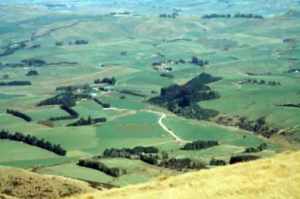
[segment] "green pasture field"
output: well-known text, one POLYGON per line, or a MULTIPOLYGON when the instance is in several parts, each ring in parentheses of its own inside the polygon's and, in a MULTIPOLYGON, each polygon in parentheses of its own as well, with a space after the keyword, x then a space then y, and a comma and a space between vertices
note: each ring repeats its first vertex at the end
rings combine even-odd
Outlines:
MULTIPOLYGON (((169 153, 170 157, 188 157, 201 160, 207 163, 214 157, 228 160, 231 155, 241 153, 247 147, 254 147, 264 142, 268 143, 269 149, 259 154, 263 157, 275 154, 285 148, 272 139, 268 140, 245 131, 234 128, 221 126, 210 122, 189 120, 174 115, 162 108, 152 106, 147 102, 150 98, 159 95, 161 88, 174 84, 183 84, 202 72, 206 72, 223 79, 208 85, 220 94, 220 99, 198 102, 201 107, 218 110, 221 114, 245 116, 253 120, 263 116, 272 127, 276 127, 293 132, 290 139, 299 144, 300 136, 300 108, 278 107, 282 104, 300 104, 299 73, 287 73, 291 69, 299 69, 300 54, 298 17, 285 15, 270 17, 274 9, 266 11, 254 6, 251 10, 259 10, 267 16, 264 20, 248 19, 201 19, 201 15, 213 8, 223 12, 228 11, 218 4, 201 5, 197 0, 192 7, 187 6, 185 11, 195 16, 189 16, 185 13, 175 19, 166 19, 157 17, 161 13, 149 7, 141 7, 140 11, 128 16, 113 16, 105 14, 91 14, 82 9, 75 14, 51 11, 46 12, 28 7, 24 9, 0 5, 0 47, 1 54, 7 45, 30 39, 33 34, 41 36, 28 42, 28 46, 39 44, 41 48, 31 49, 27 47, 9 55, 0 57, 0 82, 23 80, 31 81, 33 86, 0 86, 0 128, 32 135, 62 146, 68 151, 66 157, 61 157, 36 147, 0 139, 0 165, 32 169, 38 167, 38 172, 63 176, 121 186, 143 182, 161 175, 175 175, 176 172, 151 166, 139 161, 120 159, 107 159, 103 161, 109 165, 128 169, 128 174, 116 179, 97 171, 76 166, 76 162, 81 158, 88 158, 102 153, 106 148, 117 148, 142 146, 154 146, 169 153), (114 76, 118 80, 109 92, 93 91, 98 99, 111 105, 111 109, 105 109, 91 100, 80 101, 73 107, 81 117, 106 117, 108 122, 88 126, 66 127, 76 119, 53 122, 53 127, 40 123, 52 117, 68 116, 59 106, 35 106, 41 101, 57 94, 55 88, 63 86, 89 84, 95 87, 94 80, 114 76), (200 151, 183 151, 173 137, 160 126, 159 119, 164 112, 168 116, 162 121, 164 125, 182 139, 189 141, 202 140, 218 140, 221 145, 200 151), (167 63, 174 78, 160 77, 161 72, 154 70, 152 65, 160 55, 162 60, 186 60, 186 64, 177 64, 167 63), (8 63, 20 63, 23 59, 43 59, 48 63, 56 64, 36 67, 3 67, 8 63), (252 79, 281 82, 281 86, 237 84, 244 79, 252 79), (19 118, 6 114, 6 109, 16 109, 32 117, 33 122, 26 122, 19 118), (194 56, 210 61, 208 65, 202 67, 188 63, 194 56), (88 45, 69 45, 69 41, 88 40, 88 45), (29 77, 25 74, 32 69, 37 70, 40 75, 29 77), (125 90, 135 92, 144 96, 120 93, 125 90), (293 42, 282 42, 286 38, 292 38, 293 42), (73 65, 57 62, 78 62, 73 65), (56 46, 55 42, 63 42, 63 46, 56 46), (148 111, 157 110, 158 114, 148 111), (257 74, 250 77, 249 73, 257 74), (10 76, 5 80, 4 75, 10 76)), ((238 3, 229 10, 233 13, 243 10, 244 6, 238 3)), ((171 5, 183 5, 183 1, 174 1, 171 5)))

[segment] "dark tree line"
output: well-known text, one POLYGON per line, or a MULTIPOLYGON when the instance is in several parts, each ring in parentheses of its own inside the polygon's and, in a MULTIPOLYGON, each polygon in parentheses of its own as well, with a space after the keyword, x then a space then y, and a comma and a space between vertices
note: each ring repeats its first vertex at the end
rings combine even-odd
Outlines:
POLYGON ((96 98, 93 98, 94 101, 98 104, 104 108, 109 108, 112 106, 108 103, 105 103, 100 100, 96 98))
POLYGON ((76 101, 78 100, 78 96, 77 98, 73 93, 69 92, 70 93, 62 93, 50 98, 44 100, 38 103, 37 106, 41 106, 56 105, 61 105, 71 107, 76 105, 76 101))
POLYGON ((133 148, 114 149, 116 148, 106 149, 103 153, 103 155, 99 158, 123 158, 140 160, 148 164, 154 165, 155 166, 178 170, 195 169, 201 169, 206 168, 205 164, 203 162, 195 160, 188 158, 169 158, 168 154, 166 152, 162 152, 160 153, 159 149, 155 147, 148 147, 138 146, 133 148))
POLYGON ((264 80, 250 79, 245 79, 247 80, 243 80, 238 83, 241 84, 247 84, 262 85, 276 86, 280 86, 281 84, 280 82, 276 81, 268 81, 264 80))
POLYGON ((24 113, 21 112, 16 110, 8 109, 7 108, 6 113, 22 119, 26 121, 27 122, 31 122, 32 120, 32 118, 24 113))
POLYGON ((278 106, 285 107, 296 108, 300 108, 300 103, 298 104, 286 104, 276 105, 278 106))
POLYGON ((117 149, 113 148, 107 149, 103 152, 103 157, 108 158, 122 158, 135 159, 139 159, 141 154, 155 154, 159 153, 159 152, 158 148, 154 147, 150 147, 136 146, 138 147, 131 148, 127 148, 117 149))
POLYGON ((0 86, 29 86, 33 84, 29 81, 11 81, 9 82, 0 82, 0 86))
POLYGON ((260 158, 259 156, 251 155, 235 155, 237 156, 232 156, 230 159, 229 163, 232 164, 240 163, 242 162, 246 162, 259 159, 260 158))
POLYGON ((218 141, 209 141, 211 140, 207 141, 198 140, 190 143, 185 144, 182 148, 182 150, 200 150, 205 149, 219 145, 218 141))
POLYGON ((88 168, 100 171, 110 176, 115 177, 120 177, 120 176, 125 174, 128 172, 124 169, 118 168, 115 167, 111 168, 106 165, 103 163, 97 160, 87 159, 83 160, 78 160, 80 161, 76 164, 79 166, 88 168))
POLYGON ((108 120, 104 117, 100 118, 91 118, 90 115, 87 119, 83 118, 81 118, 77 121, 73 123, 66 125, 69 126, 82 126, 93 125, 99 123, 103 123, 107 121, 108 120))
POLYGON ((31 66, 40 67, 48 64, 47 63, 47 62, 43 60, 39 59, 32 58, 30 59, 25 59, 20 62, 28 66, 31 66))
POLYGON ((223 18, 228 18, 226 19, 235 18, 240 18, 257 19, 263 19, 265 18, 261 15, 254 14, 250 13, 251 14, 246 14, 238 13, 233 15, 229 14, 222 14, 212 13, 214 14, 209 14, 201 16, 203 17, 201 18, 206 19, 223 18))
POLYGON ((68 116, 54 117, 53 117, 48 120, 53 121, 66 120, 75 119, 79 117, 79 115, 75 110, 70 107, 65 105, 61 105, 60 108, 68 114, 69 114, 68 116))
POLYGON ((190 159, 191 158, 170 158, 172 159, 163 160, 159 165, 159 166, 171 169, 179 170, 179 171, 191 169, 196 170, 202 169, 206 169, 207 168, 205 164, 203 162, 190 159))
POLYGON ((5 130, 1 130, 0 133, 0 139, 5 139, 13 141, 22 142, 26 144, 38 147, 54 153, 61 156, 65 156, 66 154, 66 150, 62 148, 59 144, 53 144, 48 141, 46 141, 43 139, 38 138, 34 136, 29 135, 25 135, 19 132, 11 133, 5 130))

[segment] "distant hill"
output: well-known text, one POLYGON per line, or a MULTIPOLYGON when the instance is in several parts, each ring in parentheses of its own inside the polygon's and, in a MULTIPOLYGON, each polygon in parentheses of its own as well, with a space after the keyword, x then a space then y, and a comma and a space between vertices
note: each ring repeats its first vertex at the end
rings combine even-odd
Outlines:
POLYGON ((123 199, 127 198, 134 199, 167 199, 165 198, 180 199, 209 198, 218 199, 269 199, 273 198, 280 199, 300 199, 300 152, 293 153, 285 153, 270 159, 261 160, 225 167, 191 173, 175 177, 165 178, 162 177, 154 182, 136 186, 102 192, 94 193, 73 198, 71 199, 123 199))

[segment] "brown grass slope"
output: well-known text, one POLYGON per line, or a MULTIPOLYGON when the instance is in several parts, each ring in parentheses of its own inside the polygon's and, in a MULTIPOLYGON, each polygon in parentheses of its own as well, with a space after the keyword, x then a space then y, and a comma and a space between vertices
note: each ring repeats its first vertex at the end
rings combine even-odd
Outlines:
POLYGON ((16 199, 14 198, 23 199, 54 199, 66 197, 76 194, 85 193, 93 191, 93 189, 86 183, 79 181, 56 176, 43 175, 37 174, 23 170, 19 169, 7 168, 0 168, 0 199, 16 199))
POLYGON ((193 199, 197 198, 202 199, 285 199, 300 199, 300 152, 286 152, 275 157, 251 162, 202 171, 185 174, 181 176, 166 178, 161 178, 146 184, 101 192, 97 192, 72 198, 73 199, 149 199, 193 199))

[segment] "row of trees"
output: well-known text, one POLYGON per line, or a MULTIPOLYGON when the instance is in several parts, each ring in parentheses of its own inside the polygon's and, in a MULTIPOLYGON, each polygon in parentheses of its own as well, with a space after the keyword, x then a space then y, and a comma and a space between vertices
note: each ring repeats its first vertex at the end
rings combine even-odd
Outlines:
POLYGON ((98 104, 104 108, 109 108, 112 106, 108 103, 102 102, 102 101, 96 98, 93 98, 94 101, 98 104))
POLYGON ((232 164, 234 164, 244 162, 255 160, 259 159, 261 157, 254 155, 235 155, 237 156, 232 156, 230 159, 229 163, 232 164))
POLYGON ((65 105, 61 105, 60 108, 64 111, 70 115, 67 116, 53 117, 48 120, 53 121, 66 120, 75 119, 79 117, 79 115, 75 110, 70 107, 65 105))
POLYGON ((33 84, 29 81, 11 81, 9 82, 0 82, 0 86, 29 86, 33 84))
POLYGON ((241 84, 250 84, 263 85, 276 86, 280 86, 281 84, 280 82, 276 81, 268 81, 264 80, 250 79, 245 79, 247 80, 243 80, 238 83, 241 84))
POLYGON ((29 135, 25 135, 19 132, 11 133, 10 132, 5 130, 1 130, 0 133, 0 139, 5 139, 19 142, 23 142, 23 143, 41 148, 52 152, 56 154, 61 156, 65 156, 66 154, 66 150, 62 148, 59 144, 53 144, 48 141, 46 141, 43 139, 38 138, 34 136, 29 135))
POLYGON ((90 159, 87 159, 83 160, 78 160, 80 161, 76 164, 79 166, 88 168, 97 170, 102 172, 110 176, 115 177, 120 177, 120 176, 125 174, 128 172, 124 169, 118 168, 115 167, 111 168, 106 165, 103 163, 97 160, 90 159))
POLYGON ((159 153, 159 149, 155 147, 151 147, 136 146, 138 147, 130 148, 126 148, 118 149, 114 148, 106 149, 103 153, 103 157, 108 158, 122 158, 135 159, 139 159, 141 154, 155 154, 159 153))
POLYGON ((69 126, 84 126, 91 125, 99 123, 103 123, 107 121, 108 120, 104 117, 100 118, 91 118, 90 115, 87 119, 83 118, 81 118, 77 121, 76 121, 73 123, 66 125, 69 126))
POLYGON ((218 141, 206 141, 199 140, 189 143, 185 144, 182 148, 182 150, 200 150, 205 149, 219 145, 218 141))
POLYGON ((21 112, 16 110, 8 109, 6 111, 7 114, 10 114, 14 116, 22 119, 28 122, 31 122, 32 120, 32 118, 24 113, 21 112))
POLYGON ((253 14, 249 13, 251 14, 246 14, 238 13, 233 15, 229 14, 222 14, 212 13, 214 14, 209 14, 202 16, 203 19, 207 19, 220 18, 242 18, 259 19, 263 19, 265 18, 261 15, 253 14))

